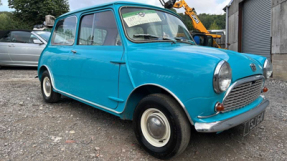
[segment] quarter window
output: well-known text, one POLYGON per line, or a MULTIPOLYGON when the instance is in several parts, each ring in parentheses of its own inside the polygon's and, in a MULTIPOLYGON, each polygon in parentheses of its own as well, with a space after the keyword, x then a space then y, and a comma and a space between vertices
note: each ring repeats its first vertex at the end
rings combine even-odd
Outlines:
POLYGON ((121 40, 120 40, 118 31, 116 23, 113 12, 111 11, 104 11, 106 12, 94 13, 96 14, 85 15, 81 20, 79 36, 78 41, 78 45, 84 45, 103 46, 110 46, 121 45, 121 40))
POLYGON ((77 22, 76 21, 76 17, 74 16, 66 18, 65 19, 59 20, 57 24, 54 32, 52 38, 52 42, 51 40, 52 45, 73 45, 75 40, 76 26, 77 22))

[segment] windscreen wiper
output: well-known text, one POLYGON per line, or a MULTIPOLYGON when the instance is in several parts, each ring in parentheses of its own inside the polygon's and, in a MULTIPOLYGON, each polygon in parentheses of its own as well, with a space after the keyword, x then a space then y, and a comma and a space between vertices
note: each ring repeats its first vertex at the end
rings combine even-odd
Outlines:
POLYGON ((176 39, 175 39, 164 37, 161 39, 165 40, 169 40, 173 42, 175 45, 177 41, 176 39))
POLYGON ((174 37, 174 39, 178 42, 186 43, 192 45, 196 45, 190 41, 191 42, 187 41, 183 41, 183 39, 179 37, 174 37))
POLYGON ((159 37, 154 35, 148 34, 134 34, 133 37, 139 37, 152 38, 159 38, 159 37))
MULTIPOLYGON (((133 37, 137 37, 152 38, 161 38, 159 37, 154 35, 148 34, 134 34, 133 37)), ((169 40, 175 44, 176 44, 176 40, 174 39, 163 37, 162 40, 169 40)))

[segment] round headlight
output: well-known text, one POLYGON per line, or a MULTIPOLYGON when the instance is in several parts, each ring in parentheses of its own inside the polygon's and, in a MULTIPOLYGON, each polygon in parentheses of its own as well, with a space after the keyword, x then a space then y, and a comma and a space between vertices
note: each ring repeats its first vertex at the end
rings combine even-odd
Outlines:
POLYGON ((232 74, 232 72, 229 63, 225 61, 220 61, 222 62, 219 62, 216 68, 214 73, 213 84, 214 89, 216 93, 220 93, 226 91, 230 85, 231 84, 232 74))
POLYGON ((266 58, 264 65, 264 75, 266 79, 270 78, 273 72, 273 68, 271 62, 267 59, 266 58))

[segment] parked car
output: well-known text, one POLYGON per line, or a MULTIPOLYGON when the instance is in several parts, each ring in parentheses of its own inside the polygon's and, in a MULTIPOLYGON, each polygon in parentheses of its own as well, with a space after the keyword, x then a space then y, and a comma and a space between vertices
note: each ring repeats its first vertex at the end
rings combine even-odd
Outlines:
POLYGON ((49 39, 51 32, 39 31, 15 30, 11 30, 9 31, 0 31, 0 66, 32 66, 37 67, 38 65, 38 60, 49 39))
POLYGON ((245 135, 264 120, 264 112, 270 101, 260 94, 269 90, 263 85, 272 73, 272 66, 266 57, 249 54, 243 54, 232 51, 195 45, 191 36, 178 15, 169 10, 148 5, 128 2, 115 2, 67 13, 59 17, 55 22, 51 38, 39 59, 38 74, 41 85, 42 94, 45 101, 51 103, 58 102, 62 95, 66 96, 107 112, 126 120, 133 120, 133 126, 136 137, 142 146, 152 155, 161 159, 167 159, 182 153, 188 145, 193 126, 199 132, 207 133, 220 132, 245 123, 245 135))

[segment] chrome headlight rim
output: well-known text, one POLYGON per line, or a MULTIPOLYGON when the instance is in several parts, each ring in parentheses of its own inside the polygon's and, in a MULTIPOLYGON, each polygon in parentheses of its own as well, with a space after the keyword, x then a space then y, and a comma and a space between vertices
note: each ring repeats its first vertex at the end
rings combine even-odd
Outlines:
POLYGON ((266 59, 264 63, 263 70, 263 74, 266 79, 269 79, 271 76, 273 72, 273 67, 271 62, 267 59, 266 59), (271 72, 269 75, 268 72, 271 72))
MULTIPOLYGON (((223 60, 218 63, 216 68, 215 69, 213 79, 213 87, 215 92, 219 94, 220 93, 227 91, 228 88, 224 89, 221 89, 219 83, 220 85, 220 74, 221 70, 224 65, 227 65, 228 69, 229 67, 230 75, 231 75, 230 80, 233 80, 232 79, 232 71, 230 66, 229 63, 224 60, 223 60)), ((229 88, 231 84, 231 81, 230 82, 228 86, 229 88)))

